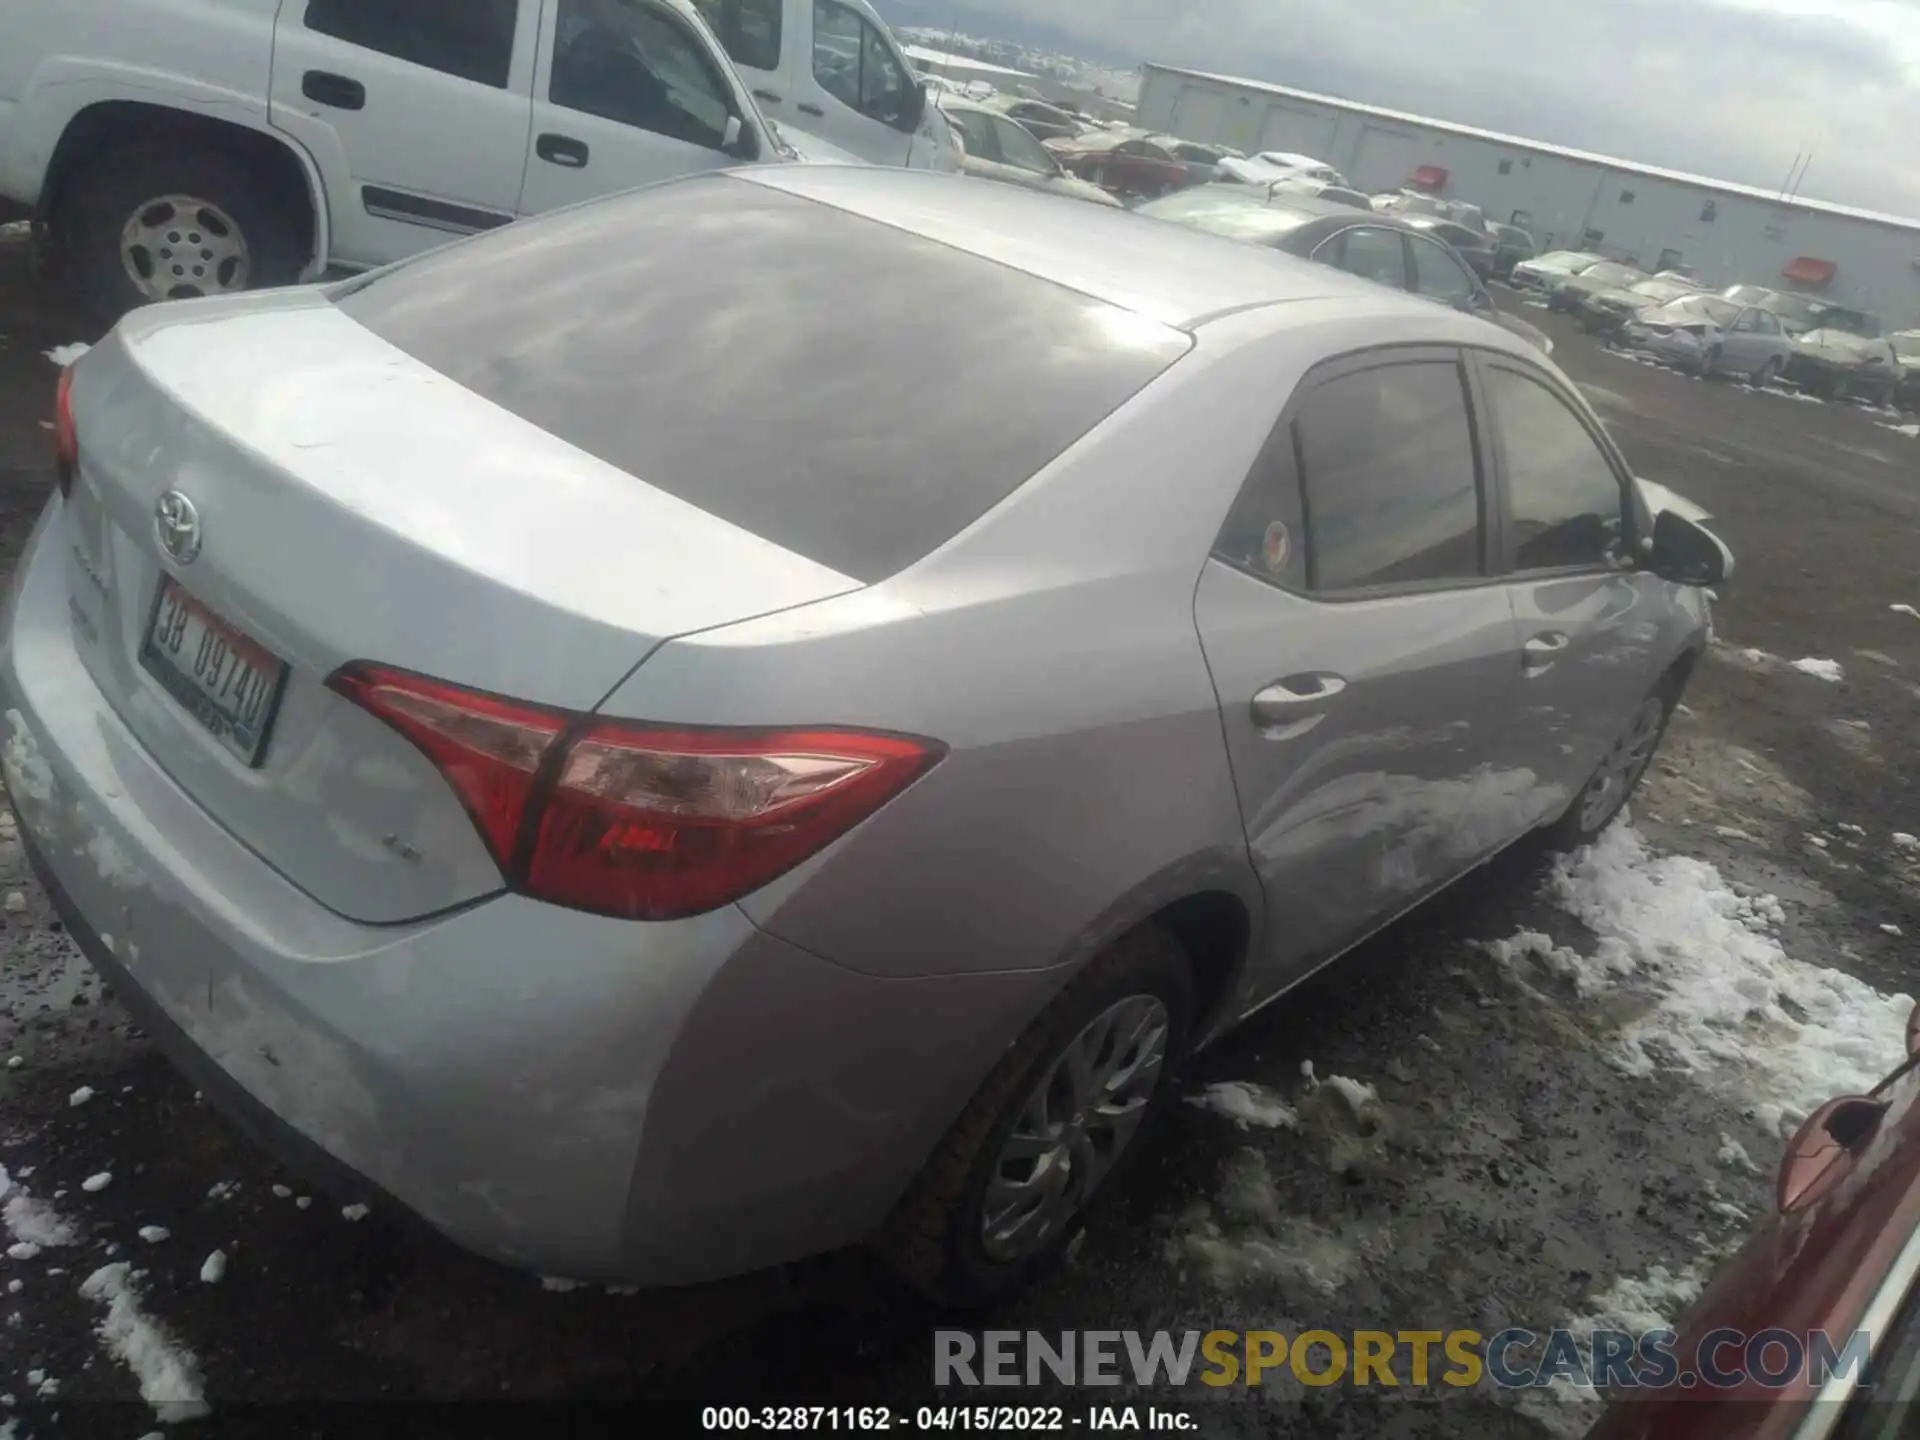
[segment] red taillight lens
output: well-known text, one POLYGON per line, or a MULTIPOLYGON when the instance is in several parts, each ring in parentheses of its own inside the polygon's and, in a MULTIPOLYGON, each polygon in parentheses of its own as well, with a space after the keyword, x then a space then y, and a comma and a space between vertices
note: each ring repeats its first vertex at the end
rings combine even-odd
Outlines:
POLYGON ((356 664, 334 676, 333 687, 393 725, 433 760, 461 797, 513 888, 556 904, 631 919, 661 920, 703 913, 740 898, 797 865, 864 820, 939 760, 945 749, 932 741, 853 730, 684 729, 602 721, 519 705, 381 667, 356 664))
POLYGON ((57 384, 55 411, 55 445, 58 482, 62 495, 70 493, 72 480, 78 464, 78 439, 71 406, 72 367, 63 368, 57 384))
POLYGON ((563 713, 523 706, 386 667, 356 664, 338 672, 329 682, 333 688, 399 731, 432 761, 455 790, 503 872, 510 874, 534 781, 547 752, 571 718, 563 713))

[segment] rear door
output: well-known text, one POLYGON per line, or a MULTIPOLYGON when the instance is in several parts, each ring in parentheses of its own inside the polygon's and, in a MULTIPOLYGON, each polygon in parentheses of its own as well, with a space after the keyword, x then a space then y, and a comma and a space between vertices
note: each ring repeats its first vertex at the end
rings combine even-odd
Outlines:
POLYGON ((787 95, 792 54, 804 45, 805 35, 789 36, 785 13, 793 0, 694 0, 694 4, 717 36, 763 112, 775 121, 792 117, 787 95))
POLYGON ((333 258, 360 267, 386 263, 460 236, 508 223, 515 214, 526 157, 538 0, 284 0, 276 22, 270 93, 271 121, 314 154, 326 184, 333 258))
POLYGON ((1722 369, 1742 372, 1756 371, 1772 353, 1772 343, 1763 333, 1762 320, 1772 318, 1756 308, 1749 308, 1742 311, 1731 327, 1724 333, 1722 341, 1722 369))
POLYGON ((1311 376, 1282 416, 1224 526, 1196 595, 1196 621, 1215 683, 1249 845, 1272 915, 1256 987, 1266 994, 1355 941, 1523 830, 1533 776, 1503 756, 1496 743, 1518 684, 1519 661, 1511 602, 1492 568, 1499 537, 1470 411, 1464 362, 1450 347, 1373 352, 1325 366, 1311 376))
POLYGON ((532 133, 519 209, 527 215, 683 175, 737 165, 747 152, 737 144, 729 151, 729 123, 744 125, 741 104, 722 62, 696 27, 670 6, 646 0, 547 0, 536 75, 532 133))
POLYGON ((1589 414, 1546 372, 1504 355, 1481 354, 1476 362, 1504 510, 1502 565, 1507 569, 1521 647, 1520 684, 1508 746, 1537 776, 1534 819, 1557 819, 1658 679, 1664 582, 1624 568, 1633 543, 1628 473, 1589 414))

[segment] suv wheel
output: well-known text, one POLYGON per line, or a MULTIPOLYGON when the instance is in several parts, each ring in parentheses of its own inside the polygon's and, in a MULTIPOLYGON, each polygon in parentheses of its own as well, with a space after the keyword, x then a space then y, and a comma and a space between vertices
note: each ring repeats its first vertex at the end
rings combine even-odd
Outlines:
POLYGON ((901 1279, 936 1303, 967 1306, 989 1303, 1026 1285, 1079 1232, 1087 1204, 1120 1173, 1138 1149, 1138 1135, 1171 1101, 1171 1071, 1184 1054, 1193 1005, 1190 969, 1182 947, 1166 932, 1148 925, 1121 938, 1087 965, 1001 1059, 901 1201, 876 1245, 884 1261, 901 1279))
POLYGON ((85 306, 109 323, 134 307, 155 301, 225 294, 296 280, 302 265, 294 223, 264 184, 238 159, 213 151, 142 144, 111 151, 74 178, 67 190, 59 219, 72 282, 85 306))

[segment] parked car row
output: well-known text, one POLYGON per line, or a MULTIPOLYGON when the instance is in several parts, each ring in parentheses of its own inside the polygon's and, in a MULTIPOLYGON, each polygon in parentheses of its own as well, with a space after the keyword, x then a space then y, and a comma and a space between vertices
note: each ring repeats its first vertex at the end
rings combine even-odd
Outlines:
POLYGON ((1538 328, 1497 309, 1469 256, 1449 242, 1460 226, 1424 215, 1408 216, 1366 212, 1320 197, 1277 193, 1279 186, 1260 188, 1234 184, 1216 184, 1188 190, 1137 206, 1136 213, 1316 261, 1406 293, 1410 292, 1502 326, 1548 353, 1552 344, 1538 328))
POLYGON ((1560 251, 1516 264, 1509 279, 1514 288, 1543 296, 1551 309, 1575 315, 1587 330, 1705 374, 1738 374, 1764 385, 1782 379, 1826 399, 1856 398, 1883 405, 1920 400, 1920 331, 1890 337, 1876 316, 1823 298, 1741 283, 1710 293, 1696 280, 1672 271, 1650 276, 1631 266, 1588 252, 1560 251))

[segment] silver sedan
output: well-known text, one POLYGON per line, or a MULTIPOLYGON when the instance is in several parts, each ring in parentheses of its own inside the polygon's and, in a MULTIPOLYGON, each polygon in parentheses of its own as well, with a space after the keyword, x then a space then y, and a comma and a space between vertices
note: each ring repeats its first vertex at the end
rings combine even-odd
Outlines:
POLYGON ((1472 318, 1313 264, 1115 211, 952 177, 866 167, 790 166, 690 179, 554 213, 338 285, 142 309, 68 373, 58 405, 59 477, 0 621, 4 772, 30 852, 76 942, 205 1093, 348 1197, 385 1194, 476 1251, 553 1276, 656 1285, 715 1277, 870 1238, 901 1275, 945 1301, 1003 1295, 1064 1244, 1174 1100, 1174 1066, 1399 913, 1522 836, 1578 846, 1611 822, 1646 768, 1708 633, 1704 593, 1731 561, 1699 524, 1648 501, 1575 386, 1528 345, 1472 318), (902 302, 943 318, 940 346, 898 322, 902 302))

